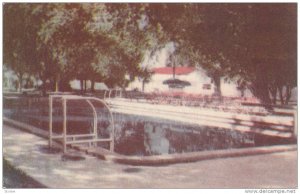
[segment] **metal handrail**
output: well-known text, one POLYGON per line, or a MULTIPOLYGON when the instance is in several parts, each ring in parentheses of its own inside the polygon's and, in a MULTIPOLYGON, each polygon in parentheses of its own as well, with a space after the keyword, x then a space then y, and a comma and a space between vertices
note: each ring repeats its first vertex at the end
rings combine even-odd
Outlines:
POLYGON ((94 136, 97 136, 97 123, 98 117, 97 119, 97 114, 96 110, 94 106, 90 101, 91 100, 86 100, 86 101, 91 107, 93 111, 94 121, 94 126, 93 124, 94 129, 93 132, 94 136))
POLYGON ((110 90, 109 89, 109 93, 108 98, 111 99, 111 94, 113 90, 114 89, 110 90))
POLYGON ((107 94, 109 90, 105 90, 104 95, 104 101, 106 98, 106 94, 107 94))
POLYGON ((100 141, 98 142, 105 141, 110 141, 110 151, 114 151, 114 135, 115 131, 114 120, 113 115, 108 105, 103 100, 93 97, 87 97, 72 95, 50 95, 49 98, 49 146, 52 147, 52 139, 57 138, 62 138, 63 140, 63 151, 66 152, 67 150, 67 144, 69 144, 83 142, 82 140, 74 140, 74 138, 81 136, 86 136, 88 134, 74 135, 67 135, 67 100, 85 100, 89 104, 93 111, 94 122, 94 126, 93 135, 88 135, 88 136, 96 137, 97 137, 97 113, 95 107, 91 101, 89 100, 94 100, 99 102, 105 106, 108 110, 110 115, 110 120, 112 124, 112 128, 109 139, 96 139, 94 138, 90 140, 85 140, 84 142, 90 143, 100 141), (61 136, 53 136, 53 126, 52 122, 53 122, 52 118, 53 110, 53 98, 62 98, 63 104, 63 135, 61 136), (66 140, 71 137, 73 139, 71 143, 66 140))

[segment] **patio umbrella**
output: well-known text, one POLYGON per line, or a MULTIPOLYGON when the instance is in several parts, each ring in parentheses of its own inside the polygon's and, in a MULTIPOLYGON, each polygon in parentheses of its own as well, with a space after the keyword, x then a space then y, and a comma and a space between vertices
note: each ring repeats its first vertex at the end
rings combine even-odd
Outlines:
POLYGON ((190 82, 177 79, 173 78, 175 79, 171 78, 173 79, 170 79, 163 81, 163 84, 165 84, 173 86, 182 86, 180 87, 190 86, 191 84, 190 82))

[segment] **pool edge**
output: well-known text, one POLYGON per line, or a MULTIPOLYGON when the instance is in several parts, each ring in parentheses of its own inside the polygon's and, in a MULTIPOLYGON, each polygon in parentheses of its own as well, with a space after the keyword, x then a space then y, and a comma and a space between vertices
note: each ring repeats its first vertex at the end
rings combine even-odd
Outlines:
POLYGON ((295 151, 297 150, 297 144, 291 144, 289 145, 280 145, 264 147, 247 148, 243 148, 224 150, 216 150, 196 152, 185 153, 177 154, 157 155, 151 156, 130 156, 122 155, 108 151, 104 149, 100 148, 95 149, 83 148, 78 148, 82 151, 85 151, 86 153, 108 161, 112 161, 118 163, 131 165, 138 166, 158 166, 171 164, 182 163, 195 162, 204 160, 208 160, 221 158, 225 158, 240 157, 258 155, 276 153, 280 152, 295 151))
MULTIPOLYGON (((157 155, 151 156, 128 156, 119 154, 100 148, 95 149, 95 148, 76 146, 71 146, 75 149, 85 152, 85 153, 107 161, 110 161, 118 163, 139 166, 158 166, 179 163, 195 162, 198 161, 214 159, 222 158, 237 157, 250 156, 255 155, 268 154, 280 152, 293 151, 297 151, 297 144, 288 144, 286 145, 279 145, 262 147, 246 148, 240 148, 225 150, 216 150, 196 152, 177 154, 157 155)), ((48 137, 47 132, 40 129, 36 127, 3 117, 3 123, 11 124, 17 127, 21 130, 24 130, 28 132, 47 139, 48 137)))

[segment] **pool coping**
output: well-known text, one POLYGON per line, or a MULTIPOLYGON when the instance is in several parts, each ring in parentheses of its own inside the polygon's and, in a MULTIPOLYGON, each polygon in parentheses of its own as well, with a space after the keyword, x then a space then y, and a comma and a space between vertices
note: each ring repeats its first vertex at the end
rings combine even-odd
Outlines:
POLYGON ((227 158, 249 156, 267 154, 290 151, 297 151, 297 145, 292 144, 290 145, 280 145, 264 147, 246 148, 242 148, 223 150, 218 150, 202 151, 185 153, 147 156, 131 156, 123 155, 111 152, 102 148, 96 148, 98 149, 93 148, 78 146, 73 146, 75 149, 108 161, 112 161, 118 163, 139 166, 156 166, 173 164, 180 163, 197 162, 195 161, 208 160, 222 158, 227 158))
MULTIPOLYGON (((74 145, 70 147, 77 150, 104 160, 110 161, 118 163, 138 166, 155 166, 172 164, 179 163, 183 163, 194 162, 204 160, 208 160, 222 158, 237 157, 258 155, 265 154, 269 154, 278 152, 295 151, 297 150, 297 144, 289 144, 285 145, 278 145, 263 147, 239 148, 224 150, 215 150, 203 151, 184 153, 180 153, 163 155, 143 156, 131 156, 123 155, 101 148, 90 147, 74 145)), ((3 117, 3 123, 5 123, 18 127, 18 129, 23 130, 44 138, 48 140, 48 134, 46 131, 33 126, 10 119, 3 117)))

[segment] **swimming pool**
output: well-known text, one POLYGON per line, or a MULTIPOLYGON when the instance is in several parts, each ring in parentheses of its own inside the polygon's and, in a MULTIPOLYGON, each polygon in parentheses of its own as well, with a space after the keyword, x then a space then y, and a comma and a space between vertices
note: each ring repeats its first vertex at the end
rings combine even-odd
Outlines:
MULTIPOLYGON (((175 120, 165 119, 147 116, 125 114, 113 112, 115 123, 115 152, 125 155, 136 156, 144 156, 194 152, 198 151, 228 149, 236 148, 251 147, 269 144, 271 141, 265 141, 265 137, 252 133, 236 131, 236 130, 217 127, 204 126, 180 122, 175 120)), ((49 118, 47 99, 43 99, 35 106, 29 106, 25 103, 19 103, 13 106, 4 105, 4 116, 38 127, 42 129, 48 130, 49 118)), ((88 107, 81 102, 74 101, 68 104, 68 134, 89 133, 93 127, 93 121, 92 114, 88 107)), ((97 134, 102 137, 108 137, 111 129, 111 125, 108 118, 108 111, 104 109, 100 104, 95 108, 99 116, 97 121, 98 125, 97 134)), ((57 133, 61 133, 62 127, 61 107, 59 105, 54 109, 53 126, 53 131, 57 133)), ((106 143, 98 143, 99 146, 108 147, 106 143)), ((281 143, 276 139, 275 144, 281 143)))

